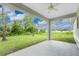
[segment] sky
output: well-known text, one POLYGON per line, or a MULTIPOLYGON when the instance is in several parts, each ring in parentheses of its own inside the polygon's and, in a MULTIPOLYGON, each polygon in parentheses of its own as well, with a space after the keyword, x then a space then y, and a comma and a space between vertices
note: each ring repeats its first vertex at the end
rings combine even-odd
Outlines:
MULTIPOLYGON (((18 10, 14 10, 7 7, 5 7, 4 10, 5 13, 7 13, 6 20, 8 21, 5 21, 9 24, 10 24, 15 20, 23 20, 26 15, 28 16, 32 16, 31 15, 27 13, 28 14, 25 14, 22 12, 18 10)), ((62 28, 72 29, 73 25, 72 27, 72 23, 71 23, 66 19, 63 20, 65 21, 61 21, 57 20, 59 21, 54 21, 52 25, 53 29, 64 29, 62 28)), ((47 22, 44 20, 46 19, 40 18, 37 16, 33 19, 35 20, 33 21, 36 27, 41 30, 42 29, 46 29, 47 31, 48 26, 47 22)), ((0 14, 2 12, 2 8, 0 8, 0 14)), ((0 22, 1 24, 1 20, 0 22)))
POLYGON ((69 21, 71 19, 66 18, 68 19, 59 20, 53 21, 52 26, 53 29, 65 29, 72 30, 73 28, 73 23, 69 21))

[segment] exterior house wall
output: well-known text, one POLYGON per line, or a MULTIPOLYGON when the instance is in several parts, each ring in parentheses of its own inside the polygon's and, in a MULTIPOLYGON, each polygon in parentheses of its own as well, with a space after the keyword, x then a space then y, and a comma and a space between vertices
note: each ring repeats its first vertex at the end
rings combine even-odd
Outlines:
MULTIPOLYGON (((79 28, 77 28, 77 23, 78 23, 77 18, 74 23, 73 29, 75 29, 73 31, 74 39, 79 49, 79 28)), ((78 26, 79 26, 79 25, 78 25, 78 26)))

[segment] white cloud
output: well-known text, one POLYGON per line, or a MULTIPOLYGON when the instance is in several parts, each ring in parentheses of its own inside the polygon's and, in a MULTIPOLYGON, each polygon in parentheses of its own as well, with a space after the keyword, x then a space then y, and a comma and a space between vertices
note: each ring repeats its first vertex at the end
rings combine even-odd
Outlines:
POLYGON ((13 11, 10 12, 6 14, 10 17, 11 22, 12 21, 13 21, 17 19, 19 20, 23 20, 23 19, 25 15, 26 14, 15 14, 15 12, 13 11))
POLYGON ((11 12, 11 9, 7 7, 4 7, 4 12, 6 13, 11 12))
POLYGON ((9 13, 8 14, 7 12, 8 16, 13 17, 11 16, 16 16, 15 12, 13 11, 9 13))
POLYGON ((43 24, 47 24, 47 22, 43 20, 44 21, 38 23, 42 25, 43 24))
POLYGON ((15 16, 10 16, 10 20, 13 21, 17 19, 19 20, 23 20, 25 15, 26 14, 19 14, 15 16))
POLYGON ((25 14, 19 14, 14 18, 21 20, 23 20, 25 16, 25 14))
POLYGON ((11 21, 14 21, 15 19, 14 15, 13 17, 12 15, 10 18, 11 21))

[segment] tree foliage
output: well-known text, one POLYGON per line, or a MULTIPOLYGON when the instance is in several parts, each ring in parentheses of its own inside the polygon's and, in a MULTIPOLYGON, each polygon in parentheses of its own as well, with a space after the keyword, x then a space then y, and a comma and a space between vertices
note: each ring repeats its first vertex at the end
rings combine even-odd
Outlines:
POLYGON ((11 31, 12 34, 22 34, 23 32, 23 27, 22 29, 21 24, 19 20, 15 20, 12 26, 11 31))
POLYGON ((28 16, 25 16, 24 20, 24 24, 25 32, 29 32, 33 34, 34 35, 37 31, 38 33, 38 31, 37 27, 36 29, 33 23, 33 21, 32 17, 28 16))

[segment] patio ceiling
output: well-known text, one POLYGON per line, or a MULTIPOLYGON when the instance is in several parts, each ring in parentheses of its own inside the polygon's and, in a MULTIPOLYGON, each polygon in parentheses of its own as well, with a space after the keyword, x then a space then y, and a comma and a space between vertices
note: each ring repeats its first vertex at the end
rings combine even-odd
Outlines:
POLYGON ((42 17, 46 19, 54 19, 65 18, 76 15, 77 10, 79 6, 79 4, 77 3, 52 3, 55 5, 54 8, 58 10, 52 10, 49 14, 48 10, 48 6, 51 4, 47 3, 9 3, 8 5, 12 6, 14 8, 15 7, 17 9, 24 11, 26 13, 30 11, 28 10, 30 10, 32 14, 42 17), (57 4, 58 5, 56 5, 56 4, 57 4))
POLYGON ((24 13, 28 13, 41 17, 46 19, 47 21, 48 18, 42 15, 36 11, 32 9, 30 9, 30 8, 26 6, 21 3, 9 3, 4 5, 7 5, 12 8, 17 9, 24 12, 24 13))
MULTIPOLYGON (((49 3, 23 3, 23 5, 27 6, 40 14, 48 18, 49 19, 57 18, 65 15, 69 15, 70 14, 71 15, 75 13, 76 13, 77 10, 79 5, 78 3, 60 3, 57 5, 53 7, 57 9, 58 10, 52 10, 49 14, 48 9, 49 3)), ((53 3, 56 4, 58 3, 53 3)))

